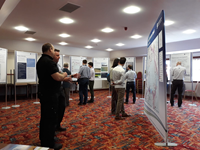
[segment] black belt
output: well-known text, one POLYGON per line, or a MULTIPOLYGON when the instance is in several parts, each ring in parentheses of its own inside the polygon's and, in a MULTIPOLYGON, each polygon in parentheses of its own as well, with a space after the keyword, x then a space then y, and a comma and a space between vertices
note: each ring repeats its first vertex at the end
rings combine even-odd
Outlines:
POLYGON ((174 79, 173 81, 184 81, 182 80, 178 80, 174 79))
POLYGON ((129 83, 134 83, 136 81, 131 81, 133 82, 126 82, 129 83))

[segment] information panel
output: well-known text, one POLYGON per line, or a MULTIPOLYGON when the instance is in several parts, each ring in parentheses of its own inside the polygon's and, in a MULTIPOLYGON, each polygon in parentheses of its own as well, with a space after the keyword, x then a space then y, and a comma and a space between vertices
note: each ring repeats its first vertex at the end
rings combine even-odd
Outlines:
POLYGON ((59 58, 58 64, 62 69, 63 67, 63 55, 60 55, 60 60, 59 58))
POLYGON ((7 81, 6 82, 7 77, 6 79, 7 75, 7 49, 1 48, 0 49, 0 83, 6 83, 7 81))
POLYGON ((75 74, 79 72, 80 66, 82 66, 82 62, 85 58, 86 60, 86 57, 79 57, 71 56, 70 58, 70 62, 71 74, 75 74))
MULTIPOLYGON (((190 68, 191 64, 191 53, 182 53, 178 54, 171 54, 171 69, 172 69, 176 66, 177 62, 181 62, 181 66, 185 67, 186 69, 186 75, 184 80, 187 81, 191 81, 191 66, 190 68)), ((172 70, 171 71, 172 73, 172 70)), ((173 78, 172 79, 173 81, 173 78)))
POLYGON ((165 38, 164 15, 164 11, 162 11, 151 32, 148 38, 148 48, 147 57, 146 72, 145 93, 145 100, 144 111, 147 116, 156 129, 160 134, 165 141, 166 143, 167 141, 168 130, 167 127, 167 117, 166 96, 166 79, 165 62, 166 58, 165 43, 165 38))
POLYGON ((36 66, 37 54, 35 53, 25 52, 19 51, 15 51, 15 67, 16 83, 32 82, 36 82, 36 66))
POLYGON ((107 76, 109 72, 109 65, 108 61, 109 63, 109 58, 93 58, 93 65, 95 72, 95 78, 100 79, 105 78, 103 79, 107 78, 107 76))
POLYGON ((128 65, 131 65, 133 67, 133 71, 135 71, 135 57, 126 57, 126 62, 123 67, 123 68, 126 72, 128 65))

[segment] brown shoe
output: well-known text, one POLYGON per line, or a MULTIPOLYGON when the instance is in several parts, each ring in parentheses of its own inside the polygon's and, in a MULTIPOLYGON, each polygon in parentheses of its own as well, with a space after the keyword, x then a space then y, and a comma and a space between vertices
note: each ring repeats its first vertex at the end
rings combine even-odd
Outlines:
POLYGON ((126 114, 122 114, 122 117, 130 117, 131 115, 126 114))
POLYGON ((128 104, 128 102, 124 102, 124 104, 128 104))
POLYGON ((123 118, 119 116, 120 117, 115 117, 115 120, 124 120, 126 118, 123 118))

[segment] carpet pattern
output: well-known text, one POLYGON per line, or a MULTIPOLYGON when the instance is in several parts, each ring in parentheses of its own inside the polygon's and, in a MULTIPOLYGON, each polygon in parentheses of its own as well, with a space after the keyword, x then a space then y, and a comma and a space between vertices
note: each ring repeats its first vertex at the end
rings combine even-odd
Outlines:
MULTIPOLYGON (((63 150, 81 149, 88 150, 95 150, 99 149, 106 150, 118 149, 143 150, 166 150, 170 149, 177 150, 195 150, 200 149, 200 121, 199 117, 200 111, 200 104, 197 100, 193 102, 198 106, 188 106, 192 102, 188 100, 183 100, 182 108, 178 108, 176 98, 175 101, 175 106, 171 108, 170 104, 167 105, 168 109, 168 123, 169 135, 168 140, 173 143, 177 143, 178 147, 158 147, 153 144, 157 142, 163 142, 161 137, 150 122, 144 113, 144 101, 140 99, 136 100, 136 104, 131 104, 132 100, 129 98, 129 104, 125 104, 125 109, 127 113, 131 115, 131 117, 118 121, 114 119, 115 116, 111 115, 110 110, 111 99, 107 98, 108 94, 108 91, 102 90, 100 91, 95 91, 95 102, 87 105, 77 106, 79 97, 77 93, 74 93, 71 98, 74 100, 70 101, 70 106, 66 108, 65 114, 62 122, 62 126, 67 128, 67 132, 57 132, 58 142, 63 144, 63 150)), ((0 143, 4 143, 9 144, 9 143, 30 145, 40 145, 39 136, 40 105, 33 104, 34 100, 18 100, 17 103, 21 106, 18 108, 13 108, 6 110, 0 109, 0 143)), ((3 107, 6 103, 0 102, 0 107, 3 107)), ((14 104, 14 102, 7 102, 10 106, 14 104)), ((141 94, 136 96, 141 97, 141 94)))

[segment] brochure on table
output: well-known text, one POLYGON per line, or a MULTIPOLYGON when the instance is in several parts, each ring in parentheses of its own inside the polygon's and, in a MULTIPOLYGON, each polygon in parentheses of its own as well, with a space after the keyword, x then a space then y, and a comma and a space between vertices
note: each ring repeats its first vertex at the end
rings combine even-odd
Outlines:
POLYGON ((7 77, 7 49, 1 48, 0 49, 0 83, 4 83, 8 82, 6 81, 7 77))
POLYGON ((36 65, 37 55, 36 53, 26 52, 19 51, 15 51, 15 78, 16 83, 21 83, 26 82, 24 83, 31 82, 36 82, 36 65))
POLYGON ((93 58, 93 65, 95 72, 95 80, 107 80, 107 76, 109 72, 109 58, 93 58))

